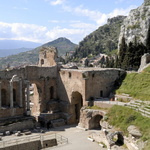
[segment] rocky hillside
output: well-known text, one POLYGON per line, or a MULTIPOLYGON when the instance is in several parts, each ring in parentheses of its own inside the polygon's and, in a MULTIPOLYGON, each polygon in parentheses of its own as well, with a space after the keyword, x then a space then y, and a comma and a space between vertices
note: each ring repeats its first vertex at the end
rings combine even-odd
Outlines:
POLYGON ((69 51, 73 51, 77 45, 73 43, 69 40, 65 38, 59 38, 51 42, 49 42, 45 44, 30 51, 20 53, 16 55, 12 55, 7 57, 0 58, 0 69, 5 68, 9 65, 9 66, 16 67, 24 65, 28 65, 37 64, 38 60, 38 56, 40 48, 44 46, 52 46, 57 47, 58 51, 58 55, 61 56, 59 55, 64 55, 65 53, 69 51))
POLYGON ((145 0, 143 4, 139 7, 137 9, 131 10, 129 14, 126 19, 125 18, 122 27, 121 25, 121 30, 119 38, 119 43, 121 43, 121 40, 123 36, 125 37, 126 41, 126 43, 132 42, 135 40, 135 36, 138 42, 142 42, 145 46, 146 42, 146 39, 149 26, 150 22, 150 0, 145 0))
POLYGON ((118 16, 110 19, 108 19, 107 24, 104 25, 100 27, 95 31, 90 34, 86 37, 79 43, 79 47, 77 49, 75 54, 75 58, 82 58, 87 56, 91 54, 94 55, 96 55, 100 53, 104 53, 108 54, 114 50, 117 49, 118 45, 118 39, 120 32, 120 28, 124 19, 127 18, 124 16, 118 16))

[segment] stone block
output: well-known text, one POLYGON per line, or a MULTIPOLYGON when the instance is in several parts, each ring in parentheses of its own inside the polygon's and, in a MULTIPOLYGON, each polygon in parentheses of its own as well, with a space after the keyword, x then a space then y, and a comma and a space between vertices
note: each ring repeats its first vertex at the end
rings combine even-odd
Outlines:
POLYGON ((130 125, 127 129, 130 135, 131 134, 133 136, 138 138, 142 136, 141 132, 140 131, 136 126, 132 125, 130 125))
POLYGON ((51 122, 53 127, 55 127, 64 126, 65 124, 65 120, 63 119, 58 119, 56 120, 52 120, 51 122))
POLYGON ((24 132, 25 135, 29 135, 33 132, 29 131, 28 132, 24 132))
POLYGON ((5 134, 6 135, 10 135, 10 131, 6 131, 5 134))
POLYGON ((21 131, 17 131, 19 132, 15 133, 16 136, 21 136, 22 135, 21 131))
POLYGON ((0 136, 3 136, 4 134, 5 133, 0 133, 0 136))

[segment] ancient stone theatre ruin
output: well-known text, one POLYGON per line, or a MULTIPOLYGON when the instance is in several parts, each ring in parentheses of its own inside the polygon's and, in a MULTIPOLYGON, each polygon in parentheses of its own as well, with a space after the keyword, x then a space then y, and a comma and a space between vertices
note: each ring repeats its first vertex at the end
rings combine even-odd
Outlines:
POLYGON ((23 68, 7 70, 0 71, 0 120, 3 120, 3 122, 7 122, 9 117, 10 120, 16 118, 26 118, 26 121, 34 116, 39 123, 43 126, 47 126, 51 125, 55 127, 60 125, 69 124, 79 123, 80 115, 80 111, 81 107, 89 105, 91 99, 102 97, 109 97, 118 79, 123 76, 125 72, 119 69, 99 69, 93 68, 71 69, 63 68, 58 65, 57 49, 53 47, 44 47, 40 50, 39 57, 39 62, 38 66, 27 66, 23 68), (33 94, 30 90, 32 84, 33 90, 33 94))

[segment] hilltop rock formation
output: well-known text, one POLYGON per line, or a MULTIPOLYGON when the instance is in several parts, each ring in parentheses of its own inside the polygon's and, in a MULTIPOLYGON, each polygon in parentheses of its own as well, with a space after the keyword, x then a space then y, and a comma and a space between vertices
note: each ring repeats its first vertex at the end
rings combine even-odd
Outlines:
POLYGON ((127 43, 135 41, 135 37, 139 44, 141 41, 145 46, 146 42, 146 39, 149 26, 150 22, 150 0, 145 0, 143 4, 139 7, 136 9, 131 10, 129 14, 126 19, 125 18, 122 27, 121 25, 121 30, 119 38, 119 45, 121 42, 121 40, 124 35, 125 38, 127 43))
POLYGON ((99 27, 99 28, 87 36, 80 42, 78 47, 76 50, 75 55, 74 53, 74 58, 83 58, 87 57, 87 56, 92 54, 94 56, 98 55, 100 53, 105 53, 107 54, 114 50, 116 50, 118 46, 118 39, 120 32, 120 28, 124 19, 127 17, 125 16, 119 16, 111 18, 110 17, 107 21, 107 24, 104 25, 99 27))

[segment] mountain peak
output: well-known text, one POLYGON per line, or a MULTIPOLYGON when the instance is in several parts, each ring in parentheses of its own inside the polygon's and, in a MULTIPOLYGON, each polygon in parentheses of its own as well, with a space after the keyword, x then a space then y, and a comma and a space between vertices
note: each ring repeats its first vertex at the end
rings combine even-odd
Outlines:
POLYGON ((72 42, 68 39, 64 37, 61 37, 53 41, 61 42, 65 42, 63 41, 67 42, 71 43, 72 42))
POLYGON ((150 0, 144 0, 144 4, 146 5, 150 5, 150 0))
POLYGON ((125 16, 120 15, 112 18, 108 18, 107 23, 108 25, 118 22, 119 21, 123 22, 121 21, 123 20, 127 17, 125 16))

